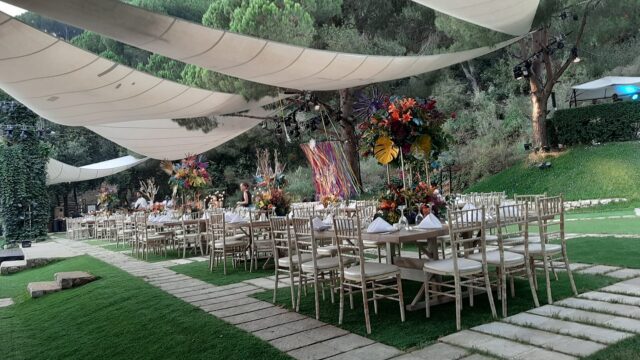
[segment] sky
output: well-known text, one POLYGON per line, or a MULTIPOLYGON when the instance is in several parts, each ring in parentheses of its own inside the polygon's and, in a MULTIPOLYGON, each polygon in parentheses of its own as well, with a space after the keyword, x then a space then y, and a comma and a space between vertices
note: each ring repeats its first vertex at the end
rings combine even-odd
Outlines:
POLYGON ((22 9, 5 3, 1 1, 0 2, 0 11, 12 16, 16 16, 26 11, 22 9))

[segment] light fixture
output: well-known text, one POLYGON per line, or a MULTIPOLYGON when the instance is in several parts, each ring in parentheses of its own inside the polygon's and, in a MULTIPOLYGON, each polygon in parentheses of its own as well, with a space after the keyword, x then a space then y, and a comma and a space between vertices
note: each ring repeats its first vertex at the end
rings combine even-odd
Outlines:
POLYGON ((515 66, 513 70, 513 74, 515 79, 518 80, 522 79, 524 75, 523 72, 522 68, 519 66, 515 66))
POLYGON ((315 111, 319 111, 320 110, 320 106, 319 104, 315 104, 314 109, 315 111))
POLYGON ((640 96, 640 94, 636 93, 637 94, 633 94, 631 97, 631 100, 634 101, 638 100, 640 96))
POLYGON ((575 46, 571 51, 572 57, 574 58, 573 61, 574 63, 578 63, 582 60, 581 59, 578 55, 578 50, 575 46))

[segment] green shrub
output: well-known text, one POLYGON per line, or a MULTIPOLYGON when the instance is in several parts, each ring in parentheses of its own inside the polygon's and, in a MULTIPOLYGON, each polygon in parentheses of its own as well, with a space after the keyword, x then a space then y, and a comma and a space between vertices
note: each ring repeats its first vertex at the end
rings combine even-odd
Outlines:
POLYGON ((294 171, 287 174, 286 177, 288 183, 286 190, 291 196, 293 201, 300 201, 303 199, 313 200, 315 197, 315 187, 314 187, 312 171, 309 167, 304 167, 300 166, 294 171))
POLYGON ((601 142, 629 141, 637 139, 640 126, 640 103, 634 102, 618 102, 570 109, 558 110, 547 123, 550 140, 555 144, 571 145, 576 144, 590 144, 594 141, 601 142))

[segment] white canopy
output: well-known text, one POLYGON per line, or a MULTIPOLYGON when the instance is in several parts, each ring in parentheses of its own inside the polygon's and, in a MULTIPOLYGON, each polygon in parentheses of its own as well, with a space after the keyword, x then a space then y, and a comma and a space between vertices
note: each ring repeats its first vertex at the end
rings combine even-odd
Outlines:
POLYGON ((600 79, 577 85, 572 87, 573 93, 571 97, 573 101, 587 101, 595 99, 604 99, 611 98, 615 93, 620 99, 625 100, 629 99, 635 94, 640 94, 640 77, 628 77, 608 76, 600 79))
POLYGON ((0 86, 3 90, 39 115, 51 121, 70 126, 85 126, 128 121, 199 117, 214 114, 233 113, 273 102, 275 98, 266 98, 257 103, 249 103, 240 95, 216 92, 190 87, 143 73, 85 51, 25 24, 0 12, 0 86))
POLYGON ((128 169, 148 160, 148 158, 138 159, 132 156, 126 156, 80 167, 72 166, 51 158, 49 160, 47 168, 47 177, 46 184, 50 185, 69 182, 74 182, 97 179, 115 174, 128 169))
MULTIPOLYGON (((539 0, 413 0, 413 1, 443 13, 486 28, 512 35, 521 35, 529 32, 539 4, 539 0)), ((15 1, 15 3, 22 3, 22 1, 15 1)))
MULTIPOLYGON (((274 86, 304 90, 333 90, 354 87, 412 76, 443 68, 481 56, 511 44, 520 38, 516 38, 495 45, 455 53, 423 56, 374 56, 326 51, 300 47, 261 39, 210 28, 180 19, 155 13, 114 0, 8 0, 7 2, 75 26, 96 32, 130 45, 177 60, 243 79, 274 86)), ((514 3, 519 1, 486 1, 482 3, 514 3)), ((528 4, 523 8, 528 9, 533 4, 528 4)), ((521 1, 525 3, 532 3, 532 0, 521 1)), ((480 11, 476 7, 472 12, 480 11)), ((461 0, 452 2, 459 4, 461 0)))
MULTIPOLYGON (((118 144, 135 152, 152 158, 174 160, 180 159, 190 154, 198 154, 221 145, 226 142, 258 125, 263 120, 237 116, 216 116, 217 127, 205 134, 202 130, 189 130, 169 119, 132 121, 117 123, 112 123, 86 127, 96 133, 118 144)), ((275 111, 261 110, 250 111, 249 115, 263 117, 272 115, 275 111)))

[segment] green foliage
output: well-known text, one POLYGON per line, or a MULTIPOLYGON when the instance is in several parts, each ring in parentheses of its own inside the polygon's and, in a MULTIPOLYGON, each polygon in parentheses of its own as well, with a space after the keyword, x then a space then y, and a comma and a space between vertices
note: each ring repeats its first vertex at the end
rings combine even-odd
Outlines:
POLYGON ((549 131, 556 143, 567 145, 580 144, 589 144, 594 141, 599 142, 627 141, 637 139, 640 128, 640 103, 634 102, 618 102, 555 111, 553 118, 547 122, 549 131))
POLYGON ((309 201, 315 200, 315 189, 313 181, 313 175, 311 169, 308 167, 299 166, 296 170, 289 173, 286 176, 288 184, 285 191, 290 194, 293 201, 297 202, 306 199, 309 201))
POLYGON ((640 191, 637 185, 640 181, 640 143, 634 142, 604 144, 599 146, 576 146, 566 151, 556 158, 549 158, 545 160, 551 162, 552 168, 543 170, 530 166, 523 161, 495 175, 482 180, 466 191, 473 192, 506 191, 508 195, 519 194, 537 194, 546 192, 550 194, 563 194, 566 200, 596 199, 601 198, 623 197, 632 200, 640 199, 640 191))
MULTIPOLYGON (((25 139, 20 139, 16 128, 13 140, 0 144, 0 218, 5 239, 10 241, 19 240, 34 240, 46 237, 49 219, 49 198, 46 187, 47 167, 49 148, 32 133, 25 139)), ((3 119, 3 123, 16 125, 35 126, 37 117, 26 108, 22 106, 18 106, 3 119)))

